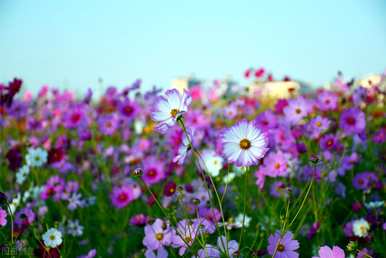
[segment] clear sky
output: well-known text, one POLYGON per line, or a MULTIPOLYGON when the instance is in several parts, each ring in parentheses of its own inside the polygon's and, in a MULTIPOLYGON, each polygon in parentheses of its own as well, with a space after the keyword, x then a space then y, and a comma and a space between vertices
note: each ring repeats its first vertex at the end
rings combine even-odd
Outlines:
POLYGON ((219 78, 229 75, 236 79, 240 79, 245 68, 252 66, 264 66, 278 76, 286 75, 316 84, 330 80, 339 69, 349 76, 359 76, 374 72, 382 72, 386 67, 386 0, 369 0, 277 1, 242 0, 232 1, 196 0, 192 1, 176 0, 153 1, 143 0, 109 1, 87 0, 0 0, 0 81, 6 82, 16 76, 23 78, 27 87, 34 90, 45 84, 63 88, 82 89, 89 87, 98 87, 98 78, 103 78, 103 85, 125 86, 137 78, 142 78, 145 86, 167 86, 174 77, 193 74, 201 78, 210 79, 219 78))

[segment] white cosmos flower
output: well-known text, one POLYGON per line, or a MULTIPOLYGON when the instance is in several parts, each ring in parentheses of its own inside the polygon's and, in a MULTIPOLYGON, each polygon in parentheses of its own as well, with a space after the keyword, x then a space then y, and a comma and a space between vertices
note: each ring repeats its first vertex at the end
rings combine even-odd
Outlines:
POLYGON ((47 158, 48 156, 47 151, 41 148, 29 148, 26 157, 26 162, 28 166, 33 167, 39 167, 43 165, 47 162, 47 158))
POLYGON ((214 150, 204 150, 203 152, 202 150, 201 156, 202 160, 201 163, 203 163, 203 168, 204 166, 205 170, 210 176, 215 177, 219 175, 219 173, 223 166, 223 158, 220 156, 216 154, 214 150))
POLYGON ((16 174, 16 183, 20 185, 23 184, 23 183, 27 177, 30 171, 28 166, 24 165, 24 166, 20 168, 16 174))
POLYGON ((58 246, 62 243, 62 233, 58 230, 54 228, 50 228, 44 233, 42 237, 45 245, 46 246, 50 248, 54 248, 58 246))
POLYGON ((243 227, 244 224, 244 227, 249 227, 251 219, 251 217, 250 217, 245 214, 240 213, 235 219, 235 223, 234 221, 235 227, 239 228, 243 227))
POLYGON ((355 236, 362 237, 366 237, 368 234, 369 228, 370 230, 370 226, 369 224, 365 219, 361 218, 362 219, 354 220, 353 223, 353 232, 355 236))
POLYGON ((249 122, 244 120, 229 128, 225 131, 222 138, 223 146, 223 152, 228 161, 235 164, 237 166, 249 166, 256 165, 260 159, 264 156, 268 149, 267 147, 268 143, 266 136, 256 126, 253 122, 249 122))
POLYGON ((157 124, 156 129, 162 133, 166 132, 166 130, 175 124, 179 115, 187 111, 189 106, 191 102, 191 98, 185 90, 182 94, 176 89, 175 89, 165 91, 165 96, 160 96, 156 102, 155 107, 152 113, 152 118, 157 124))

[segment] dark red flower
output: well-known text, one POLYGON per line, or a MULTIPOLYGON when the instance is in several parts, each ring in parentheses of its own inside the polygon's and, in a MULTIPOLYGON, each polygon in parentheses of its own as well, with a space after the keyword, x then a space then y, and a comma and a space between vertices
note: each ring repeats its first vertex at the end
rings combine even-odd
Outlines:
POLYGON ((21 146, 17 145, 13 147, 7 152, 6 157, 8 161, 8 167, 13 171, 17 171, 22 165, 23 157, 21 153, 21 146))
POLYGON ((172 182, 174 181, 170 181, 165 185, 164 190, 164 195, 168 197, 173 196, 176 191, 176 187, 177 187, 176 183, 172 182))

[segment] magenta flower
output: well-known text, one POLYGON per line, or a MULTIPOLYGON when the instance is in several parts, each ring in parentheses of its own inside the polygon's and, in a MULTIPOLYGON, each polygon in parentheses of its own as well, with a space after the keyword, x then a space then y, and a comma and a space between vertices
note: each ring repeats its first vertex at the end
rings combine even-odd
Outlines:
POLYGON ((117 208, 123 208, 127 206, 130 203, 139 197, 141 191, 137 185, 125 185, 118 187, 114 187, 111 196, 112 204, 117 208))
POLYGON ((347 134, 358 134, 364 131, 364 130, 366 126, 365 115, 360 109, 356 108, 351 108, 343 111, 340 117, 340 128, 347 134))
POLYGON ((268 238, 268 252, 270 255, 274 255, 274 258, 299 258, 299 254, 295 251, 299 248, 299 242, 296 240, 292 239, 293 237, 292 233, 289 231, 282 236, 281 235, 279 231, 276 231, 276 233, 268 238))
POLYGON ((86 115, 84 109, 80 106, 75 106, 66 112, 64 116, 65 121, 64 123, 66 128, 73 129, 71 128, 76 128, 85 123, 86 122, 86 118, 85 120, 86 115))
POLYGON ((164 164, 164 163, 159 160, 155 157, 151 156, 152 157, 147 157, 143 162, 143 173, 142 178, 146 184, 151 185, 159 182, 165 177, 164 164))
POLYGON ((7 223, 7 218, 6 220, 7 216, 7 213, 4 209, 0 208, 0 226, 5 226, 7 223))
POLYGON ((333 246, 332 250, 330 247, 326 246, 321 246, 319 250, 319 256, 315 256, 312 258, 345 258, 345 254, 343 250, 339 247, 337 246, 333 246))
POLYGON ((135 102, 128 99, 127 99, 120 103, 119 108, 120 113, 126 118, 129 119, 134 119, 137 114, 140 108, 138 104, 135 102))

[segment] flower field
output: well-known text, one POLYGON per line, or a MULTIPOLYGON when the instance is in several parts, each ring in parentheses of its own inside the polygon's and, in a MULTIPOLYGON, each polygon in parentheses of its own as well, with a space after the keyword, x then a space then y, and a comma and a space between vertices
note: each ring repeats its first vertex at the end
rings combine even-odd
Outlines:
MULTIPOLYGON (((386 257, 385 184, 386 135, 385 110, 385 76, 381 74, 376 82, 346 81, 341 77, 336 78, 329 87, 302 92, 301 88, 289 88, 282 97, 263 95, 263 86, 275 80, 261 70, 245 72, 248 87, 217 81, 209 85, 196 84, 180 89, 144 91, 140 80, 123 89, 109 87, 102 96, 94 96, 91 89, 83 96, 76 96, 71 91, 42 87, 36 96, 23 89, 23 83, 19 78, 0 85, 1 98, 0 115, 0 251, 3 257, 267 257, 285 258, 308 257, 332 258, 355 257, 386 257)), ((270 87, 283 87, 292 80, 286 77, 281 83, 270 87)))

